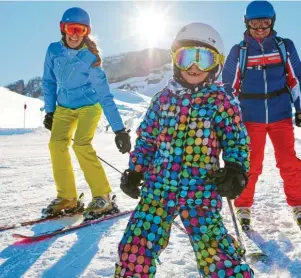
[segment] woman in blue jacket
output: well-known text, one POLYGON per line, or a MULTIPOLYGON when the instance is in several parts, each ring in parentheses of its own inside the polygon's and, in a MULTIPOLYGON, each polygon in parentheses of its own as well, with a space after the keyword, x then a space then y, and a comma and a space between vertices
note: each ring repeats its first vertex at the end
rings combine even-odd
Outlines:
POLYGON ((109 89, 107 78, 101 66, 102 61, 96 44, 89 35, 91 30, 90 18, 87 12, 80 8, 71 8, 65 12, 60 23, 62 38, 60 42, 52 43, 48 48, 45 61, 43 79, 43 86, 46 116, 44 122, 45 127, 52 131, 49 146, 57 192, 57 198, 50 203, 46 210, 50 214, 54 215, 63 211, 71 211, 77 208, 77 193, 73 169, 68 149, 74 133, 73 149, 76 155, 87 182, 91 189, 93 198, 84 212, 88 215, 92 213, 105 213, 114 208, 109 196, 111 189, 103 168, 91 144, 98 123, 103 110, 112 128, 116 135, 115 140, 118 150, 123 153, 130 151, 131 146, 130 137, 123 124, 121 118, 109 89))

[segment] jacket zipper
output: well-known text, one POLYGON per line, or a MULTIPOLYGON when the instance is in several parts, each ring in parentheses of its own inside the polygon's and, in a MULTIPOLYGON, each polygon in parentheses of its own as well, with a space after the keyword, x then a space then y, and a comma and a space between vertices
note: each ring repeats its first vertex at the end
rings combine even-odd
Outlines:
MULTIPOLYGON (((61 73, 61 77, 60 75, 61 80, 62 88, 64 84, 65 83, 63 79, 63 76, 66 69, 67 63, 68 62, 66 62, 63 69, 61 73)), ((64 88, 63 90, 63 94, 66 94, 66 102, 68 98, 68 96, 67 92, 64 88)))
POLYGON ((67 66, 67 60, 64 66, 64 68, 61 73, 61 80, 62 86, 64 82, 63 81, 63 76, 67 66))
POLYGON ((69 74, 67 79, 66 82, 69 81, 70 78, 72 74, 75 69, 73 66, 72 69, 69 74))
MULTIPOLYGON (((264 81, 265 91, 265 95, 267 95, 267 83, 266 70, 264 67, 263 72, 264 81)), ((268 124, 268 102, 267 104, 268 99, 266 97, 265 102, 266 118, 266 124, 268 124)), ((263 57, 264 59, 265 55, 264 57, 264 52, 263 45, 260 43, 259 42, 262 51, 263 57)))

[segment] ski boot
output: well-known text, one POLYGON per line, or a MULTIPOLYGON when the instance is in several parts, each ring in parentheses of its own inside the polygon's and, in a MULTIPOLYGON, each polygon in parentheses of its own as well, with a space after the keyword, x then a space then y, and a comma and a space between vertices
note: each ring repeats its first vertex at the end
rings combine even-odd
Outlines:
POLYGON ((53 200, 46 208, 42 209, 42 218, 49 218, 57 216, 62 216, 79 212, 82 212, 84 209, 83 197, 84 195, 85 194, 81 193, 78 199, 74 198, 70 199, 67 199, 59 197, 53 200))
POLYGON ((301 230, 301 206, 296 206, 298 207, 293 207, 294 219, 295 219, 297 223, 301 230))
POLYGON ((109 195, 109 194, 102 197, 98 196, 97 197, 93 197, 92 201, 88 204, 87 208, 83 211, 84 221, 97 219, 111 214, 118 213, 119 211, 117 204, 115 202, 116 196, 114 195, 111 200, 109 195))
POLYGON ((238 220, 241 226, 243 231, 247 231, 251 229, 250 225, 251 221, 251 212, 250 208, 246 207, 238 207, 237 209, 236 207, 236 212, 238 220))

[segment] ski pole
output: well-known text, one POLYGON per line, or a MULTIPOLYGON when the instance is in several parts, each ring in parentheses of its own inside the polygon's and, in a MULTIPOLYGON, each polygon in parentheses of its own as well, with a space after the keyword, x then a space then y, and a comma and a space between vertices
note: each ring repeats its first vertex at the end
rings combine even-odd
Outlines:
POLYGON ((244 243, 239 231, 236 218, 235 215, 232 202, 228 197, 227 200, 231 214, 232 219, 235 232, 238 239, 238 241, 241 247, 244 251, 243 256, 244 261, 246 261, 245 252, 246 249, 245 248, 244 243))
MULTIPOLYGON (((97 155, 96 155, 98 159, 102 161, 108 165, 121 174, 124 174, 122 172, 107 162, 103 159, 101 158, 97 155)), ((71 140, 74 142, 74 139, 71 140)))
POLYGON ((123 173, 107 162, 103 159, 101 158, 97 155, 97 158, 102 161, 108 165, 121 174, 123 174, 123 173))

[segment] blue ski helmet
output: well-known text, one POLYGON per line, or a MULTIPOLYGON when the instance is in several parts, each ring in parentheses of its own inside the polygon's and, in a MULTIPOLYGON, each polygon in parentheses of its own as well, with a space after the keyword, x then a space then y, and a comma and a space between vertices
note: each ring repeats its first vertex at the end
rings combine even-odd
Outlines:
POLYGON ((80 8, 76 7, 74 7, 65 11, 62 18, 61 23, 77 23, 89 26, 91 29, 91 22, 89 14, 84 10, 80 8))
POLYGON ((245 12, 245 16, 244 17, 246 23, 248 20, 260 18, 269 18, 273 20, 274 23, 276 16, 273 6, 272 5, 272 4, 267 1, 252 1, 247 7, 245 12))

